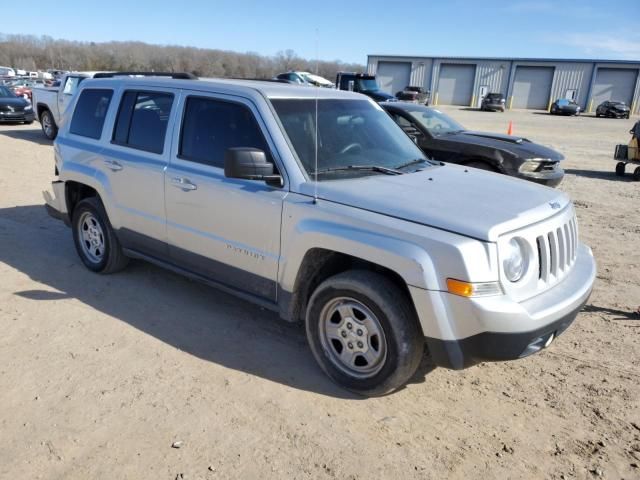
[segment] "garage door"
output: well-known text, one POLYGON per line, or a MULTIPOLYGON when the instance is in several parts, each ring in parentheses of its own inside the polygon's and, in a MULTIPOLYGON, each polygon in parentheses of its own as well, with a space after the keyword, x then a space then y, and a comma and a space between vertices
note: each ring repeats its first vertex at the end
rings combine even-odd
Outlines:
POLYGON ((441 64, 437 91, 438 95, 438 104, 451 105, 471 105, 472 94, 475 76, 475 65, 445 64, 441 64))
POLYGON ((633 94, 638 73, 638 70, 632 69, 623 69, 601 68, 598 69, 592 95, 594 108, 601 103, 608 100, 625 102, 627 105, 631 105, 633 94))
POLYGON ((525 67, 519 66, 516 70, 512 94, 513 98, 511 108, 535 109, 547 109, 549 106, 550 95, 554 72, 554 67, 525 67))
POLYGON ((378 62, 376 77, 382 90, 394 96, 399 91, 403 90, 406 86, 410 85, 411 63, 407 62, 378 62))

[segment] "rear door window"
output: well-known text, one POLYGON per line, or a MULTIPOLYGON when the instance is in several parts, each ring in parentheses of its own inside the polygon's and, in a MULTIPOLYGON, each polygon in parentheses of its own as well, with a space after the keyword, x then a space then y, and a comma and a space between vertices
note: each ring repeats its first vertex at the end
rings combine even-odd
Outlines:
POLYGON ((160 92, 126 91, 122 97, 113 134, 113 143, 122 145, 137 149, 159 154, 163 152, 168 122, 171 111, 174 96, 170 93, 160 92))
POLYGON ((103 126, 112 96, 113 91, 106 89, 85 89, 81 94, 77 102, 70 125, 70 133, 90 138, 97 139, 101 137, 103 126))
POLYGON ((179 158, 221 168, 224 168, 224 157, 227 149, 235 147, 250 147, 263 150, 269 159, 271 159, 266 141, 252 112, 245 106, 238 103, 199 97, 188 97, 185 108, 179 150, 179 158))

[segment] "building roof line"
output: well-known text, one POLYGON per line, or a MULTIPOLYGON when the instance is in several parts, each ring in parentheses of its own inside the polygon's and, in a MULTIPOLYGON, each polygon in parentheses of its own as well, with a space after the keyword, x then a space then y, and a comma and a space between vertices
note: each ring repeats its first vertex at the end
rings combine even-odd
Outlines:
POLYGON ((636 64, 640 64, 640 60, 626 60, 604 59, 590 59, 586 58, 582 59, 550 58, 505 57, 485 57, 463 56, 439 56, 417 55, 376 54, 368 54, 366 58, 377 57, 399 58, 410 59, 441 60, 459 60, 482 61, 492 60, 497 61, 509 61, 532 62, 560 62, 583 63, 601 63, 636 64))

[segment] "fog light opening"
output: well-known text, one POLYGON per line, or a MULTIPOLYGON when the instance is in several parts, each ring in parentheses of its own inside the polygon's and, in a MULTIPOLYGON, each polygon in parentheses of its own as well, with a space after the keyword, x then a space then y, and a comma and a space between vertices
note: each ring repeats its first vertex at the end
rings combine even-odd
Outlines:
POLYGON ((544 345, 544 348, 546 348, 552 343, 555 338, 555 334, 553 332, 546 341, 544 345))

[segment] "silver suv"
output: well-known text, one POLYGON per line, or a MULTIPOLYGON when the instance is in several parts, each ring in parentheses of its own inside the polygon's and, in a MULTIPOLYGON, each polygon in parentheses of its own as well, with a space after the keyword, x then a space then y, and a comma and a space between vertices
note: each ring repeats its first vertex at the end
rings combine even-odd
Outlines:
POLYGON ((365 395, 381 395, 404 385, 416 371, 426 347, 433 364, 458 370, 483 361, 518 359, 543 349, 568 327, 590 295, 596 268, 591 250, 579 241, 574 206, 563 192, 488 172, 431 162, 376 103, 358 93, 316 88, 302 89, 279 83, 235 80, 185 80, 166 78, 115 78, 84 80, 55 142, 55 165, 60 178, 53 182, 53 195, 45 193, 49 213, 69 224, 79 256, 89 270, 108 274, 124 268, 130 258, 144 259, 202 281, 278 312, 285 321, 304 321, 310 347, 321 368, 338 384, 365 395))

